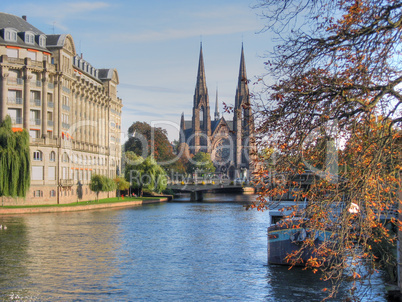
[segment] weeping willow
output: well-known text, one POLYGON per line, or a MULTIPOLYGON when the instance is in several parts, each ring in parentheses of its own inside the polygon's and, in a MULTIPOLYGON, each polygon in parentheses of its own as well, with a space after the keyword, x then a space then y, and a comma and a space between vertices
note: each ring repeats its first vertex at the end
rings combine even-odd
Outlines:
POLYGON ((133 157, 128 165, 126 165, 125 172, 125 178, 130 180, 132 188, 139 189, 140 193, 144 189, 150 191, 161 193, 166 188, 167 184, 167 177, 166 173, 162 167, 158 165, 154 158, 152 156, 148 156, 145 160, 141 157, 134 155, 129 155, 133 157))
POLYGON ((13 132, 11 126, 12 124, 11 119, 8 115, 0 125, 0 196, 25 197, 30 185, 30 162, 29 139, 28 131, 24 130, 21 132, 13 132))

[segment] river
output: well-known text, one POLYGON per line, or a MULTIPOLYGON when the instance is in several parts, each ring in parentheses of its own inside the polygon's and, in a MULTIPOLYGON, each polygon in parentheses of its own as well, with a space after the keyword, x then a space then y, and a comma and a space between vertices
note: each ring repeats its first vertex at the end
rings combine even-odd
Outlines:
MULTIPOLYGON (((266 243, 267 212, 246 211, 242 204, 254 196, 236 195, 207 195, 204 203, 188 203, 184 197, 177 202, 147 205, 132 208, 64 213, 34 214, 0 217, 0 224, 7 225, 7 230, 0 230, 0 301, 223 301, 320 301, 325 295, 320 291, 324 286, 318 275, 296 268, 289 271, 286 267, 267 265, 266 243)), ((382 276, 376 276, 372 281, 374 289, 368 293, 362 301, 386 301, 382 276)))

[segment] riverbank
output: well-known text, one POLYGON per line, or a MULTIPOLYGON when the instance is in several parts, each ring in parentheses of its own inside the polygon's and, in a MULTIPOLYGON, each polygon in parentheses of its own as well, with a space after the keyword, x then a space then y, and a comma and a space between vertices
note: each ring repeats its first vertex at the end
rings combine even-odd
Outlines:
POLYGON ((102 199, 98 201, 76 202, 68 204, 42 205, 36 205, 30 206, 26 205, 20 206, 0 206, 0 215, 21 214, 44 213, 67 212, 82 211, 100 209, 129 207, 140 206, 144 204, 160 203, 165 202, 169 200, 169 196, 161 196, 159 197, 128 198, 123 199, 119 198, 114 198, 102 199))

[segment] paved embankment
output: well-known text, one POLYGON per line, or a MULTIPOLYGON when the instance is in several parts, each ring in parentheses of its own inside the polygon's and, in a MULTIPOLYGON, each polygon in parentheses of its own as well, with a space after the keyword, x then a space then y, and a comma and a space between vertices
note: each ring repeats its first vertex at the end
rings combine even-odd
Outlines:
POLYGON ((99 209, 116 208, 128 207, 139 206, 144 204, 157 203, 168 201, 168 198, 157 198, 153 199, 149 199, 132 201, 121 202, 103 203, 83 205, 77 205, 55 206, 31 207, 5 208, 0 207, 0 215, 17 214, 45 213, 64 212, 82 211, 99 209))

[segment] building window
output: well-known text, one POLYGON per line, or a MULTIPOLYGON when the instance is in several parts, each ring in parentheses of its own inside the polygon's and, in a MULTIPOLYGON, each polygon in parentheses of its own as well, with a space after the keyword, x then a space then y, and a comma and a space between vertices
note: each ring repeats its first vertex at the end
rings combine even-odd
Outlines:
POLYGON ((34 193, 34 197, 43 197, 43 191, 39 190, 36 190, 32 193, 34 193))
MULTIPOLYGON (((33 106, 41 106, 41 96, 39 91, 31 91, 30 96, 30 101, 33 106)), ((35 83, 39 82, 35 80, 36 81, 32 81, 35 83)))
POLYGON ((52 151, 49 156, 49 161, 51 162, 55 162, 56 157, 56 153, 53 151, 52 151))
POLYGON ((36 61, 37 55, 37 53, 36 52, 28 51, 27 52, 27 58, 29 58, 33 61, 36 61))
POLYGON ((17 31, 15 29, 11 28, 5 28, 4 31, 4 37, 3 37, 5 41, 12 42, 17 42, 17 31))
POLYGON ((48 168, 48 180, 55 180, 56 178, 56 167, 52 166, 51 166, 49 167, 48 168))
POLYGON ((63 158, 63 162, 67 162, 68 164, 69 160, 69 157, 67 153, 65 152, 64 151, 63 158))
MULTIPOLYGON (((32 125, 39 126, 41 123, 40 114, 40 110, 30 110, 30 124, 32 125)), ((40 103, 40 100, 39 101, 40 103)))
POLYGON ((29 134, 31 138, 39 138, 40 131, 38 130, 36 130, 30 129, 29 134))
POLYGON ((32 33, 26 32, 25 35, 25 43, 33 45, 34 43, 34 34, 32 33))
POLYGON ((50 193, 50 197, 55 197, 56 195, 56 191, 55 190, 51 190, 50 193))
POLYGON ((7 48, 7 56, 10 58, 18 58, 18 49, 15 49, 7 48))
POLYGON ((33 154, 33 160, 36 161, 42 161, 42 152, 40 151, 34 151, 33 154))
POLYGON ((8 96, 7 103, 10 104, 14 104, 21 105, 23 103, 22 96, 22 91, 20 90, 8 90, 8 96))
POLYGON ((13 124, 22 124, 22 118, 21 109, 19 109, 9 108, 7 112, 8 114, 11 118, 13 124))
POLYGON ((63 112, 62 117, 62 127, 66 129, 69 129, 70 128, 69 121, 69 116, 68 114, 64 114, 63 112))
POLYGON ((40 47, 45 47, 46 45, 46 36, 44 35, 39 35, 38 39, 37 40, 38 43, 40 47))
POLYGON ((32 175, 31 179, 34 180, 43 180, 43 168, 45 167, 41 166, 32 166, 32 175))
POLYGON ((47 113, 47 123, 49 127, 53 127, 54 125, 53 116, 53 112, 49 111, 47 113))

